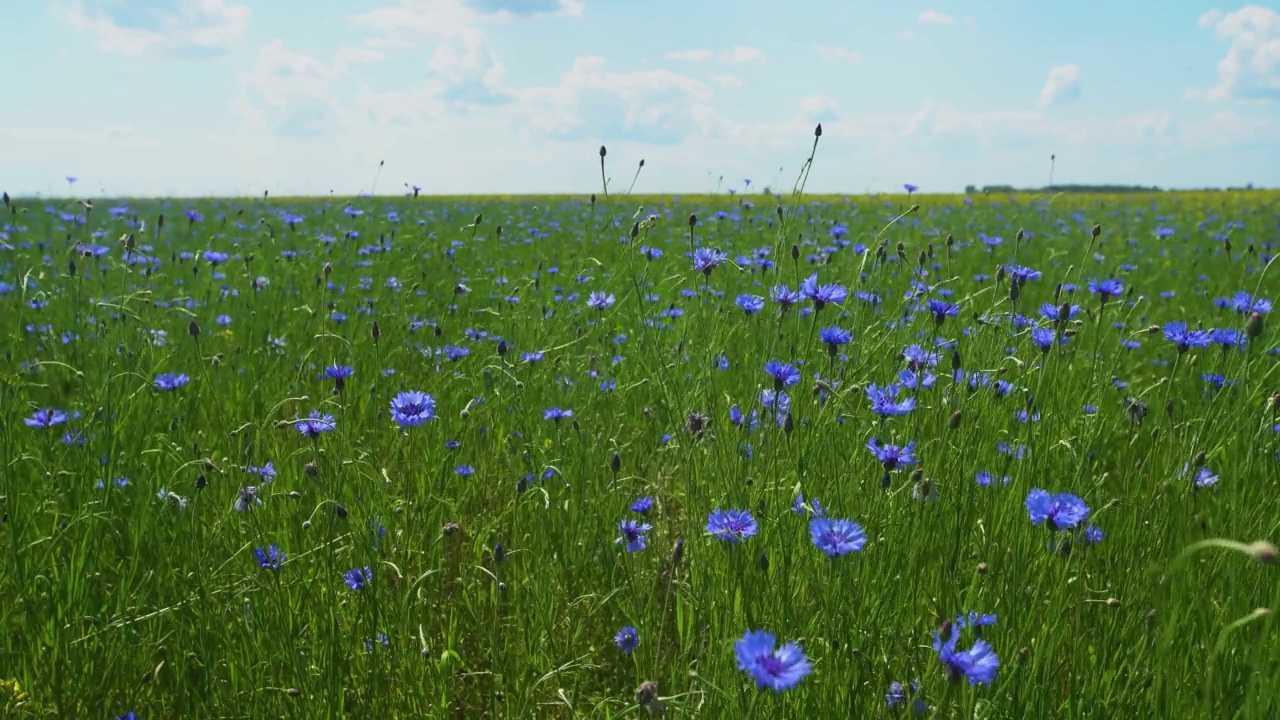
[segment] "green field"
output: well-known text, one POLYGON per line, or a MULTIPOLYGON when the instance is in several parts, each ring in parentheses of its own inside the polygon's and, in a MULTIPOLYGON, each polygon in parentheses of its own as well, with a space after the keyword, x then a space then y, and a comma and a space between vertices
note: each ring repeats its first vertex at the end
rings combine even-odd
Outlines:
POLYGON ((0 324, 5 340, 0 602, 4 718, 505 717, 718 717, 1269 718, 1280 716, 1279 590, 1272 546, 1280 521, 1280 337, 1268 312, 1280 292, 1280 193, 1110 195, 561 197, 54 201, 14 198, 0 221, 0 324), (796 647, 771 655, 746 633, 760 630, 796 647))

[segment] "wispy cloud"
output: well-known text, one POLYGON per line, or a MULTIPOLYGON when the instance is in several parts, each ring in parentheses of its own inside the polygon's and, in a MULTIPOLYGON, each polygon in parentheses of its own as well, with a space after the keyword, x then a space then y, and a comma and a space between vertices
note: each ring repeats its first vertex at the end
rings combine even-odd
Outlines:
POLYGON ((953 24, 957 21, 953 16, 936 10, 925 10, 920 13, 918 17, 919 22, 926 24, 932 24, 949 25, 953 24))
POLYGON ((1231 99, 1262 100, 1280 99, 1280 12, 1257 5, 1248 5, 1236 11, 1225 14, 1217 8, 1206 12, 1199 19, 1199 27, 1213 30, 1217 40, 1229 42, 1227 53, 1217 65, 1218 83, 1207 91, 1189 90, 1186 94, 1187 99, 1202 99, 1210 101, 1223 101, 1231 99))
POLYGON ((229 4, 223 0, 162 0, 148 4, 148 12, 119 13, 119 5, 77 1, 72 3, 55 2, 49 7, 53 15, 71 26, 96 38, 95 47, 105 52, 129 55, 156 53, 178 54, 191 53, 221 54, 244 36, 251 13, 248 6, 229 4))
POLYGON ((842 46, 815 45, 815 50, 821 59, 826 62, 841 63, 857 63, 861 61, 861 56, 858 52, 842 46))
POLYGON ((727 64, 738 64, 763 63, 767 61, 765 54, 758 48, 747 46, 736 46, 729 50, 718 53, 705 49, 697 49, 669 52, 665 54, 664 58, 671 61, 692 62, 715 62, 727 64))
POLYGON ((1080 96, 1081 70, 1077 64, 1065 64, 1051 68, 1040 94, 1039 104, 1042 108, 1074 101, 1080 96))

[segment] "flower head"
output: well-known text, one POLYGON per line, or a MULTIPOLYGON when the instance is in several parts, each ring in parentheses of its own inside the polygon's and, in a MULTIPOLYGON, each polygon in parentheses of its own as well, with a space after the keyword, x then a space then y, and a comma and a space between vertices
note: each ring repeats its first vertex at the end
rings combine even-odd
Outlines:
POLYGON ((910 441, 904 446, 898 446, 887 443, 883 444, 879 443, 878 438, 873 438, 867 442, 867 447, 878 461, 882 463, 886 471, 890 471, 914 464, 919 460, 914 453, 915 441, 910 441))
POLYGON ((1025 506, 1028 511, 1031 522, 1035 525, 1047 524, 1054 530, 1065 530, 1075 527, 1089 518, 1090 508, 1080 497, 1069 493, 1050 493, 1041 489, 1032 489, 1025 500, 1025 506))
POLYGON ((652 529, 652 525, 631 519, 622 519, 618 525, 619 536, 614 543, 624 543, 628 553, 635 553, 641 551, 647 546, 647 537, 645 533, 652 529))
POLYGON ((44 408, 35 412, 32 416, 24 419, 26 425, 33 428, 48 428, 65 423, 69 416, 63 411, 51 408, 44 408))
POLYGON ((423 424, 435 417, 435 400, 431 395, 418 391, 406 391, 398 394, 390 401, 390 410, 393 421, 401 427, 411 427, 423 424))
POLYGON ((725 510, 715 509, 709 516, 706 529, 710 535, 734 543, 738 543, 747 538, 754 536, 758 531, 758 524, 749 511, 738 509, 725 510))
POLYGON ((357 568, 349 570, 344 573, 344 581, 350 589, 358 591, 363 589, 373 578, 373 574, 370 567, 366 566, 362 568, 357 568))
POLYGON ((759 688, 768 688, 778 692, 795 687, 813 668, 799 645, 793 642, 777 647, 776 636, 766 631, 749 631, 735 645, 738 668, 746 672, 759 688))
POLYGON ((637 649, 639 642, 639 637, 636 628, 629 626, 625 626, 618 631, 615 636, 615 643, 624 654, 630 655, 637 649))
POLYGON ((279 547, 275 545, 271 545, 266 547, 259 547, 255 549, 255 558, 260 567, 264 569, 279 570, 286 561, 287 557, 285 552, 281 551, 279 547))
POLYGON ((861 550, 867 542, 867 537, 862 527, 854 521, 845 519, 834 519, 818 516, 810 520, 810 534, 813 544, 826 554, 831 557, 861 550))
POLYGON ((154 381, 155 387, 160 390, 169 391, 177 389, 183 386, 189 382, 189 377, 181 373, 167 373, 157 375, 154 381))

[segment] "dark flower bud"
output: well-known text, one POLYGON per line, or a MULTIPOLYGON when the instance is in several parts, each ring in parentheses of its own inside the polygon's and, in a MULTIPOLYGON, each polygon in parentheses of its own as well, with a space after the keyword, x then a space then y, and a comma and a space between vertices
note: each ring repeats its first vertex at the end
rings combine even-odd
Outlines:
POLYGON ((757 558, 757 565, 762 572, 767 572, 769 568, 769 560, 766 553, 762 551, 757 558))
POLYGON ((684 544, 683 539, 679 539, 676 543, 673 552, 673 564, 677 565, 681 562, 683 555, 683 550, 684 544))
POLYGON ((690 213, 688 220, 688 224, 691 229, 697 224, 697 218, 696 214, 690 213))
POLYGON ((500 340, 498 344, 496 349, 497 353, 500 357, 506 354, 508 349, 505 340, 500 340))
POLYGON ((1006 272, 1003 265, 997 267, 995 275, 995 279, 998 284, 1002 282, 1006 277, 1006 272))
POLYGON ((1262 314, 1255 311, 1250 314, 1246 322, 1245 329, 1246 336, 1251 339, 1255 339, 1262 335, 1264 328, 1264 320, 1262 314))
POLYGON ((946 246, 949 248, 953 247, 955 242, 952 234, 948 233, 946 237, 946 246))
POLYGON ((593 207, 596 203, 596 196, 593 192, 590 196, 590 203, 593 207))
POLYGON ((1206 462, 1206 457, 1205 453, 1201 451, 1197 453, 1194 457, 1192 461, 1193 466, 1197 468, 1203 467, 1206 462))
POLYGON ((10 196, 5 191, 3 194, 3 203, 6 208, 9 208, 11 204, 10 196))
POLYGON ((620 455, 616 450, 612 456, 610 464, 610 468, 613 473, 616 474, 620 471, 621 464, 620 459, 620 455))
POLYGON ((375 343, 379 340, 380 336, 380 327, 378 321, 373 321, 370 332, 371 336, 375 343))
POLYGON ((1224 252, 1230 253, 1232 249, 1232 246, 1229 238, 1223 240, 1224 252))
POLYGON ((822 135, 822 128, 821 123, 818 123, 815 128, 814 133, 815 138, 820 138, 822 135))
POLYGON ((193 337, 199 337, 200 333, 200 327, 194 319, 189 322, 188 330, 189 334, 193 337))
POLYGON ((496 563, 501 563, 505 558, 506 553, 505 549, 501 543, 497 543, 493 550, 493 558, 496 563))
POLYGON ((1097 238, 1101 235, 1102 229, 1100 224, 1095 223, 1092 228, 1091 233, 1092 238, 1097 238))
POLYGON ((913 204, 908 210, 909 213, 913 213, 918 212, 920 208, 920 204, 913 204))
POLYGON ((438 337, 442 336, 443 332, 441 327, 437 325, 438 326, 434 326, 433 331, 434 336, 438 337))
POLYGON ((442 528, 442 535, 446 537, 450 537, 458 535, 461 529, 459 523, 450 521, 446 523, 442 528))
POLYGON ((951 415, 948 422, 949 428, 953 430, 958 429, 961 423, 962 417, 962 412, 959 410, 955 410, 951 415))
POLYGON ((309 461, 304 467, 304 472, 307 477, 314 478, 319 475, 319 467, 317 463, 313 461, 309 461))
POLYGON ((926 251, 922 249, 919 253, 917 259, 917 265, 922 266, 926 264, 928 257, 926 251))
POLYGON ((1025 664, 1030 658, 1032 651, 1029 646, 1023 646, 1018 652, 1017 659, 1019 664, 1025 664))
POLYGON ((641 684, 635 692, 635 699, 637 704, 649 711, 653 713, 659 713, 663 708, 658 696, 658 682, 650 680, 641 684))
POLYGON ((1106 605, 1110 608, 1115 609, 1120 608, 1122 604, 1120 600, 1114 597, 1111 597, 1106 600, 1106 605))
POLYGON ((602 158, 602 159, 606 157, 607 152, 606 147, 602 145, 599 150, 599 157, 602 158))
POLYGON ((793 260, 798 260, 800 256, 800 250, 798 244, 793 244, 791 248, 791 256, 793 260))
POLYGON ((988 574, 989 570, 987 563, 979 563, 977 567, 977 571, 979 575, 984 575, 988 574))
POLYGON ((794 427, 793 416, 789 411, 784 422, 784 432, 789 434, 793 431, 794 427))
POLYGON ((953 349, 951 357, 951 366, 954 372, 960 370, 962 366, 961 361, 961 357, 958 349, 953 349))
POLYGON ((204 489, 207 485, 207 479, 204 473, 200 473, 197 477, 195 484, 195 488, 198 490, 204 489))
POLYGON ((333 268, 331 263, 327 262, 323 265, 322 272, 326 279, 331 275, 333 268))
POLYGON ((781 205, 777 205, 775 209, 776 214, 780 221, 783 217, 784 212, 781 205))
POLYGON ((630 231, 630 239, 634 240, 638 237, 640 226, 640 221, 635 221, 630 231))
POLYGON ((74 259, 74 258, 68 260, 68 268, 70 276, 75 276, 77 271, 76 265, 74 259))

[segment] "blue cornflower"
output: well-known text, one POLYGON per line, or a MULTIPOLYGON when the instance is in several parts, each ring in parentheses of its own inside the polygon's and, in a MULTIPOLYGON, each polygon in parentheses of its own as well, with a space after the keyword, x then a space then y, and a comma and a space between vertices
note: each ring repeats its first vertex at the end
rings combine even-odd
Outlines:
POLYGON ((615 643, 620 650, 625 654, 630 655, 637 649, 639 642, 639 637, 636 628, 629 626, 625 626, 616 633, 615 638, 615 643))
POLYGON ((259 476, 264 483, 269 483, 277 476, 277 472, 272 462, 268 461, 261 467, 251 465, 245 466, 245 472, 259 476))
MULTIPOLYGON (((1198 489, 1210 487, 1216 484, 1220 478, 1208 466, 1201 466, 1195 470, 1192 480, 1193 486, 1198 489)), ((1184 466, 1182 474, 1185 477, 1190 474, 1190 470, 1189 466, 1184 466)))
POLYGON ((801 293, 813 302, 815 310, 821 310, 826 304, 841 304, 848 296, 848 290, 839 284, 829 284, 819 285, 817 281, 817 274, 815 273, 802 281, 800 288, 801 293))
POLYGON ((1230 328, 1214 328, 1209 331, 1209 340, 1211 344, 1216 344, 1221 345, 1224 350, 1228 349, 1232 347, 1241 348, 1245 346, 1247 338, 1245 334, 1236 329, 1230 328))
POLYGON ((818 516, 810 520, 810 536, 814 545, 831 557, 861 550, 867 542, 867 537, 862 527, 854 521, 845 519, 834 519, 818 516))
POLYGON ((1069 493, 1050 493, 1041 489, 1033 489, 1028 495, 1024 503, 1032 523, 1038 526, 1047 523, 1053 530, 1065 530, 1073 528, 1086 520, 1090 514, 1090 508, 1080 497, 1069 493))
POLYGON ((558 423, 563 419, 573 417, 573 410, 569 409, 563 409, 556 407, 552 407, 545 410, 543 414, 545 420, 552 420, 558 423))
POLYGON ((794 642, 778 647, 775 636, 769 631, 749 631, 734 645, 739 669, 745 671, 758 687, 781 691, 793 687, 813 669, 800 646, 794 642))
POLYGON ((1272 308, 1272 304, 1269 300, 1252 296, 1247 291, 1239 291, 1231 299, 1232 308, 1237 312, 1245 315, 1256 312, 1262 315, 1268 314, 1272 308))
MULTIPOLYGON (((976 479, 977 484, 984 487, 989 486, 997 479, 995 475, 989 471, 985 470, 977 472, 976 479)), ((1003 476, 999 478, 1001 485, 1007 485, 1011 482, 1011 478, 1008 476, 1003 476)))
POLYGON ((309 438, 313 439, 318 438, 321 433, 333 431, 336 427, 336 422, 333 416, 328 414, 323 414, 318 410, 312 412, 310 416, 298 420, 295 425, 299 432, 309 438))
POLYGON ((342 391, 345 386, 345 381, 354 374, 354 369, 350 366, 335 364, 325 368, 324 376, 334 381, 335 387, 338 391, 342 391))
POLYGON ((622 519, 618 525, 618 530, 621 534, 614 543, 625 543, 627 552, 634 553, 641 551, 647 546, 647 538, 646 533, 653 528, 649 523, 643 523, 630 519, 622 519))
POLYGON ((914 344, 904 349, 903 354, 903 358, 906 362, 908 368, 914 371, 922 370, 937 365, 939 361, 939 354, 935 352, 925 350, 918 344, 914 344))
POLYGON ((794 385, 800 381, 801 377, 801 371, 795 365, 775 360, 765 362, 764 369, 767 374, 773 377, 775 390, 780 390, 784 387, 794 385))
POLYGON ((711 273, 713 269, 723 263, 728 258, 727 253, 707 248, 697 248, 693 254, 693 263, 694 269, 707 275, 711 273))
POLYGON ((160 390, 169 391, 177 389, 188 383, 190 379, 187 375, 180 373, 167 373, 157 375, 154 381, 155 387, 160 390))
POLYGON ((1081 308, 1077 305, 1073 305, 1066 302, 1061 305, 1055 305, 1051 303, 1042 303, 1040 310, 1041 316, 1046 320, 1057 323, 1065 322, 1075 318, 1081 308))
POLYGON ((1065 345, 1068 339, 1066 335, 1047 328, 1034 328, 1031 333, 1032 342, 1044 352, 1047 352, 1054 344, 1065 345))
POLYGON ((431 395, 418 391, 405 391, 396 395, 390 402, 390 410, 393 421, 401 427, 411 427, 424 424, 435 417, 435 400, 431 395))
POLYGON ((455 468, 455 473, 463 477, 469 477, 475 473, 474 467, 464 463, 455 468))
POLYGON ((834 357, 837 353, 840 345, 848 343, 852 340, 852 334, 850 331, 836 327, 828 327, 820 331, 819 336, 820 341, 827 344, 829 354, 834 357))
POLYGON ((1112 297, 1117 297, 1124 292, 1124 285, 1122 280, 1118 279, 1107 279, 1103 280, 1089 280, 1087 283, 1089 290, 1093 293, 1099 295, 1100 302, 1104 304, 1112 297))
POLYGON ((756 535, 758 531, 758 524, 749 511, 737 509, 725 510, 716 509, 710 513, 706 527, 707 532, 714 537, 736 543, 756 535))
POLYGON ((614 305, 616 299, 614 295, 606 293, 602 291, 592 291, 589 295, 587 303, 589 307, 601 311, 605 310, 614 305))
POLYGON ((892 383, 883 387, 873 384, 868 385, 865 391, 871 403, 873 412, 883 417, 904 415, 912 411, 916 405, 915 397, 905 397, 900 402, 897 398, 904 387, 898 383, 892 383))
POLYGON ((886 471, 891 471, 914 464, 919 460, 914 454, 915 441, 910 441, 904 446, 898 446, 888 443, 880 444, 877 438, 873 437, 866 445, 878 461, 882 463, 886 471))
POLYGON ((1165 337, 1176 345, 1179 353, 1183 353, 1192 348, 1204 347, 1210 344, 1210 334, 1203 330, 1190 330, 1185 322, 1170 322, 1165 324, 1163 330, 1165 337))
POLYGON ((1086 527, 1084 532, 1084 536, 1087 542, 1095 544, 1101 543, 1105 536, 1103 531, 1096 526, 1091 524, 1086 527))
POLYGON ((886 695, 886 701, 887 705, 890 709, 894 709, 902 705, 907 701, 908 697, 905 687, 899 681, 892 681, 889 685, 886 695))
POLYGON ((261 568, 273 570, 279 570, 286 561, 288 555, 275 545, 271 545, 265 548, 261 547, 255 548, 255 558, 261 568))
POLYGON ((990 645, 982 639, 977 639, 970 649, 958 652, 956 648, 961 628, 954 626, 950 631, 948 639, 945 641, 935 632, 933 647, 938 653, 939 659, 946 667, 949 677, 953 682, 963 678, 967 679, 971 685, 989 684, 996 678, 999 668, 999 659, 990 645))
POLYGON ((763 310, 765 303, 764 298, 756 295, 742 294, 736 298, 736 304, 748 315, 754 314, 763 310))
POLYGON ((358 591, 363 589, 373 578, 373 573, 370 567, 366 566, 363 568, 357 568, 346 571, 343 577, 345 582, 350 589, 358 591))
POLYGON ((226 253, 210 250, 206 250, 203 254, 205 261, 214 266, 227 262, 230 256, 226 253))
POLYGON ((1011 264, 1004 267, 1006 271, 1017 283, 1022 284, 1031 280, 1037 280, 1041 278, 1042 274, 1041 272, 1025 266, 1015 265, 1011 264))
POLYGON ((930 312, 934 317, 935 325, 939 326, 943 324, 946 318, 959 315, 959 305, 935 298, 931 298, 928 302, 928 307, 930 312))
POLYGON ((642 514, 647 514, 652 508, 654 504, 654 498, 650 496, 646 496, 635 500, 630 507, 630 511, 642 514))
POLYGON ((802 301, 804 297, 802 293, 790 289, 783 285, 778 285, 773 287, 771 293, 773 300, 779 304, 784 310, 802 301))

